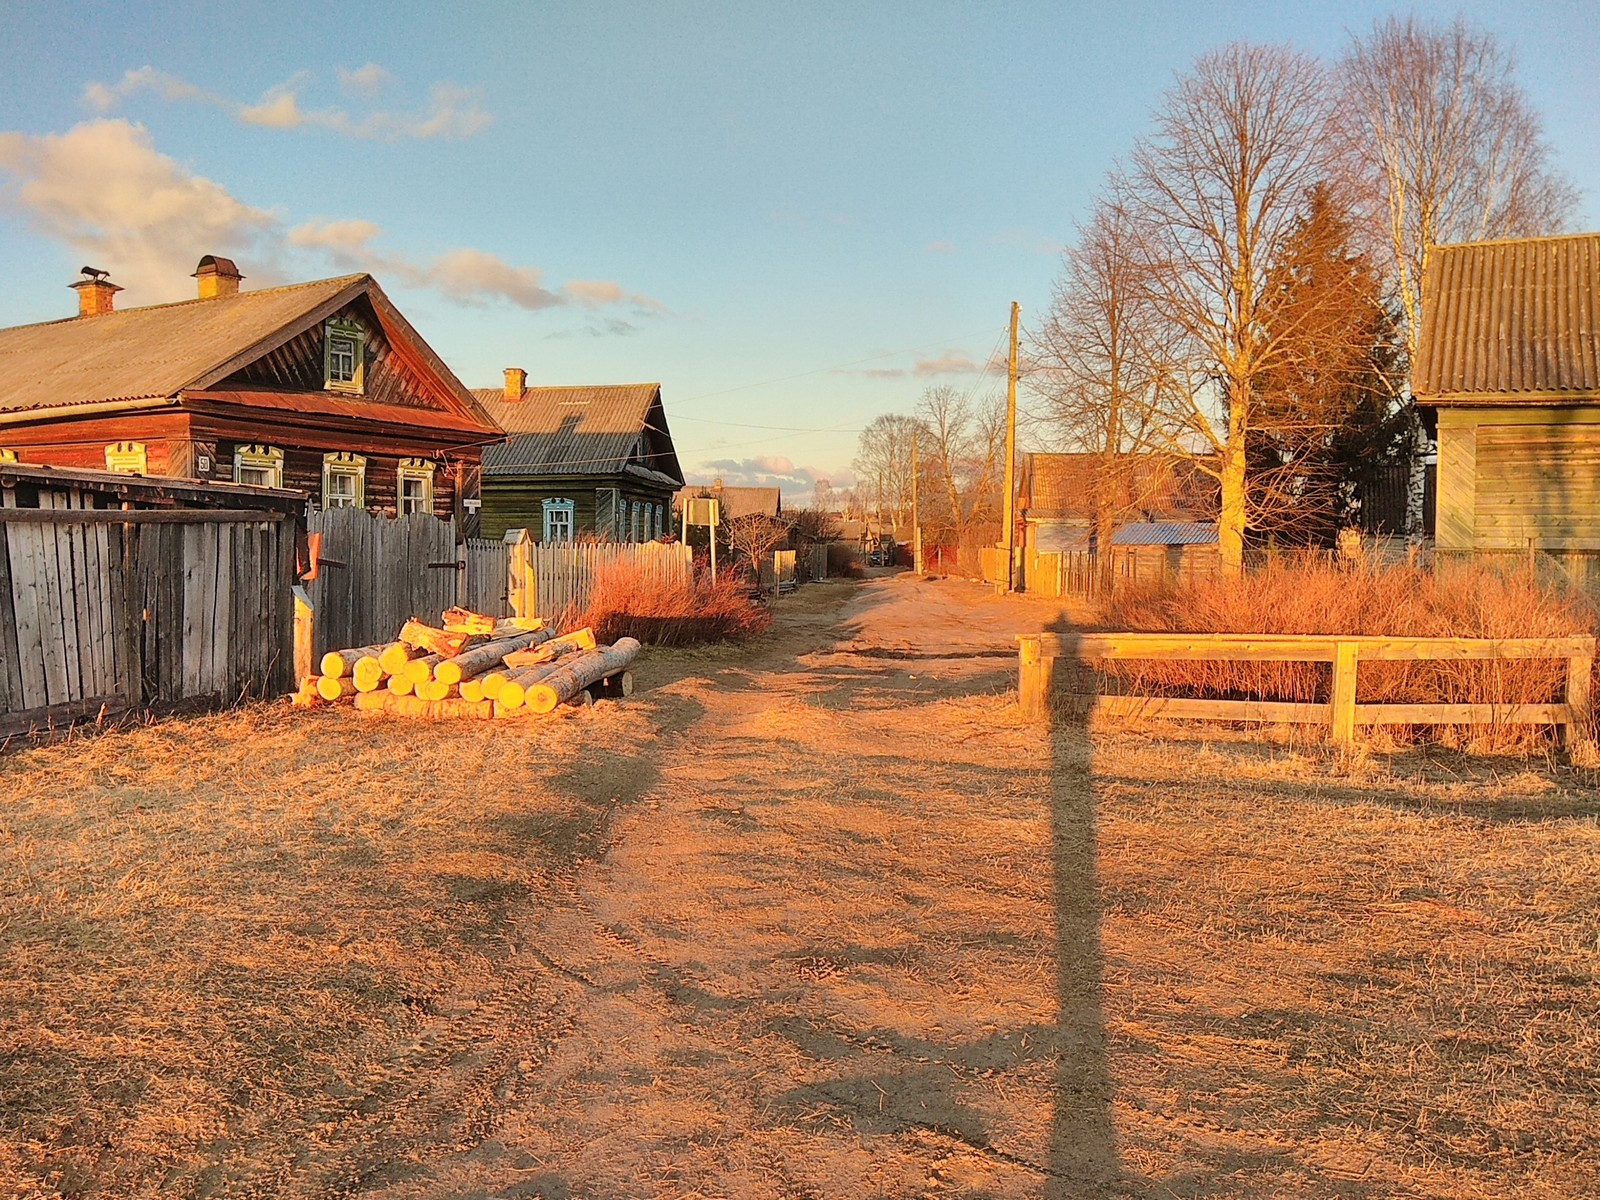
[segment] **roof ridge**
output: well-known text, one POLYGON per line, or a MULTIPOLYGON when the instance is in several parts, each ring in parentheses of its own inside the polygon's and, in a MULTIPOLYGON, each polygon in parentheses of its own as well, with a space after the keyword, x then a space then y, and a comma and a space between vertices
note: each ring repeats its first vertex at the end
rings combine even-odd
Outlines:
POLYGON ((1434 243, 1427 247, 1428 251, 1463 249, 1476 247, 1562 240, 1576 240, 1586 238, 1600 238, 1600 231, 1587 231, 1589 232, 1551 234, 1522 237, 1504 237, 1445 243, 1434 243))
MULTIPOLYGON (((194 297, 187 299, 113 310, 93 318, 96 322, 128 315, 180 307, 186 305, 211 304, 231 300, 265 295, 335 283, 348 284, 363 278, 370 278, 370 273, 358 272, 345 275, 243 291, 232 296, 205 298, 194 297)), ((81 314, 5 327, 9 331, 75 323, 85 319, 81 314)))

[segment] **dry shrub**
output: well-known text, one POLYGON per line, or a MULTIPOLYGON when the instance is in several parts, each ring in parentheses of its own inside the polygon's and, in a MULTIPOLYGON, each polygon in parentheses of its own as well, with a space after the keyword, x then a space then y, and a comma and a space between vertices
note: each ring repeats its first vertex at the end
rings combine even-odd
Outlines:
POLYGON ((855 546, 848 543, 835 541, 827 544, 827 572, 830 577, 863 578, 865 573, 859 551, 855 546))
POLYGON ((750 600, 748 579, 735 570, 722 571, 714 584, 706 573, 696 573, 692 579, 669 575, 623 560, 598 568, 587 608, 564 614, 562 628, 592 627, 598 639, 609 644, 624 635, 652 645, 683 646, 744 639, 767 630, 773 621, 770 611, 750 600))
MULTIPOLYGON (((1177 588, 1132 588, 1121 591, 1106 604, 1103 620, 1112 629, 1151 631, 1513 638, 1590 633, 1594 616, 1578 598, 1541 583, 1528 570, 1506 570, 1480 564, 1441 565, 1435 572, 1402 566, 1372 572, 1343 570, 1323 563, 1271 567, 1237 580, 1205 579, 1177 588)), ((1357 678, 1361 702, 1540 703, 1562 699, 1566 664, 1559 660, 1363 662, 1357 678)), ((1127 662, 1106 663, 1107 673, 1145 694, 1326 702, 1331 684, 1331 666, 1325 663, 1127 662)))

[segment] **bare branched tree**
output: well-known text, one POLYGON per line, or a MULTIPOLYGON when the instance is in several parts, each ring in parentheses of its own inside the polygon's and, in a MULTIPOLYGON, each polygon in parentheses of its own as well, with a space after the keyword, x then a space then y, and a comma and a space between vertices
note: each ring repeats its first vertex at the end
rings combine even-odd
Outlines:
POLYGON ((1152 423, 1160 416, 1152 402, 1155 387, 1159 322, 1146 294, 1145 266, 1135 243, 1137 232, 1121 205, 1102 200, 1087 223, 1078 228, 1076 242, 1063 255, 1063 272, 1054 285, 1051 307, 1030 337, 1029 390, 1041 400, 1043 417, 1063 451, 1095 455, 1098 461, 1089 503, 1096 545, 1109 548, 1116 524, 1129 515, 1130 457, 1148 449, 1152 423))
POLYGON ((940 543, 962 544, 974 524, 994 521, 998 504, 1004 453, 1004 408, 992 397, 976 398, 945 384, 924 391, 915 414, 920 426, 919 456, 922 475, 921 521, 940 543))
POLYGON ((1335 109, 1318 62, 1289 48, 1235 44, 1200 57, 1193 71, 1170 92, 1157 113, 1154 133, 1140 141, 1118 193, 1135 230, 1147 298, 1160 320, 1165 363, 1152 395, 1153 432, 1171 453, 1187 457, 1220 481, 1219 546, 1224 571, 1241 571, 1244 536, 1249 521, 1245 446, 1255 418, 1260 381, 1284 349, 1285 330, 1268 320, 1272 301, 1269 274, 1299 222, 1301 202, 1313 186, 1336 177, 1341 161, 1335 109))
MULTIPOLYGON (((1352 147, 1379 214, 1380 246, 1389 264, 1408 361, 1415 362, 1423 318, 1421 299, 1424 254, 1431 245, 1481 239, 1543 235, 1563 231, 1576 206, 1577 191, 1553 165, 1541 118, 1516 82, 1513 58, 1490 33, 1472 29, 1461 18, 1446 26, 1431 26, 1412 18, 1391 17, 1354 42, 1342 65, 1343 107, 1353 125, 1352 147)), ((1406 531, 1420 535, 1425 437, 1412 418, 1412 483, 1406 531)))
POLYGON ((863 504, 868 513, 897 535, 909 526, 912 506, 912 442, 919 425, 913 418, 898 414, 884 414, 874 419, 860 436, 854 467, 863 504))

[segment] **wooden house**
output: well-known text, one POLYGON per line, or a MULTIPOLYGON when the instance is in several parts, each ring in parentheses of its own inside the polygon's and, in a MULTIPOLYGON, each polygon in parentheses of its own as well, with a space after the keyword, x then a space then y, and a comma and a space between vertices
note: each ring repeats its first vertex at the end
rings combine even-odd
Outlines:
POLYGON ((1439 246, 1429 250, 1424 276, 1422 339, 1412 378, 1417 404, 1438 413, 1438 465, 1436 545, 1441 552, 1544 551, 1581 558, 1600 549, 1600 233, 1439 246))
POLYGON ((507 442, 486 449, 483 460, 483 535, 498 538, 508 529, 526 528, 537 542, 563 542, 590 538, 607 541, 647 541, 660 536, 670 528, 672 495, 683 482, 658 383, 600 386, 527 387, 525 370, 508 368, 503 389, 478 389, 473 394, 480 405, 508 432, 507 442))
POLYGON ((78 317, 0 330, 0 447, 24 462, 300 490, 317 505, 466 518, 477 508, 482 447, 504 439, 500 428, 366 273, 250 292, 239 289, 242 277, 231 260, 208 255, 200 260, 195 300, 121 310, 115 308, 116 285, 96 271, 73 285, 81 297, 78 317))

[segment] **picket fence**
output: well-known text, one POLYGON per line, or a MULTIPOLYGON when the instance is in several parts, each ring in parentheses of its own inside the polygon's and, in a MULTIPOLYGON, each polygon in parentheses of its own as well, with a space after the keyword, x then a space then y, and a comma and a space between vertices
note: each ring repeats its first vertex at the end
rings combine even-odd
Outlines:
POLYGON ((693 579, 692 548, 681 543, 579 543, 541 544, 524 541, 510 545, 513 575, 520 554, 525 554, 526 569, 531 571, 535 598, 533 606, 536 614, 552 621, 568 611, 580 610, 590 603, 598 574, 606 567, 623 562, 662 583, 686 583, 693 579))

